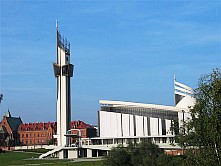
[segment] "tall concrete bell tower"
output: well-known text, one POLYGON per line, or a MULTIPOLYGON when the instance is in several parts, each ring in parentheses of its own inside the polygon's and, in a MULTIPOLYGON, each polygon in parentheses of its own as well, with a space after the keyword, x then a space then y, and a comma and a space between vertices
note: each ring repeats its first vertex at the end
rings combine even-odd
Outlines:
POLYGON ((57 135, 54 137, 57 138, 57 142, 58 146, 64 146, 69 144, 68 142, 68 138, 65 137, 65 135, 70 128, 71 116, 71 93, 70 78, 73 77, 73 70, 74 66, 70 63, 70 44, 67 40, 66 38, 62 37, 58 29, 58 24, 56 21, 56 41, 57 57, 57 61, 58 62, 54 63, 53 62, 54 74, 57 79, 57 135))

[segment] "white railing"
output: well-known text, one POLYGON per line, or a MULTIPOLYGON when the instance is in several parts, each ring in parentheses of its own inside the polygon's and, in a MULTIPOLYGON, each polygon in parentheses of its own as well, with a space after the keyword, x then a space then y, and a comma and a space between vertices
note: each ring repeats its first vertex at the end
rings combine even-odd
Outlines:
POLYGON ((61 147, 58 147, 50 151, 48 151, 48 152, 43 154, 39 156, 39 159, 42 159, 47 157, 58 152, 63 149, 63 146, 59 146, 61 147))

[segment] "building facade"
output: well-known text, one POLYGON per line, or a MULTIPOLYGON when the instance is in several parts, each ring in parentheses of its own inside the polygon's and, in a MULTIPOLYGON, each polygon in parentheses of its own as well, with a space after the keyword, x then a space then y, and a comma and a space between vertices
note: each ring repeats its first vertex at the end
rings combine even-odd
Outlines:
POLYGON ((129 102, 118 101, 100 100, 100 110, 98 113, 99 136, 102 138, 128 138, 149 137, 156 138, 153 140, 160 140, 157 142, 166 142, 166 138, 173 138, 176 134, 171 130, 171 126, 178 123, 180 128, 182 126, 183 122, 191 118, 189 111, 190 108, 194 106, 195 101, 193 97, 193 89, 185 85, 174 80, 174 92, 175 106, 170 106, 160 105, 129 102))
POLYGON ((19 136, 18 129, 19 127, 22 123, 22 121, 20 117, 12 117, 10 111, 8 110, 3 117, 3 118, 0 124, 0 146, 8 146, 8 147, 17 145, 21 142, 19 140, 19 136))
POLYGON ((76 134, 77 136, 79 131, 81 132, 80 137, 83 138, 90 138, 95 137, 97 136, 96 132, 97 132, 96 128, 92 125, 86 123, 82 121, 78 120, 79 121, 72 121, 70 125, 70 129, 77 129, 79 130, 72 130, 71 133, 72 134, 76 134))
POLYGON ((20 136, 20 141, 22 145, 41 145, 54 143, 53 138, 54 133, 55 135, 56 129, 56 124, 55 122, 51 122, 45 123, 39 122, 41 123, 29 123, 21 124, 18 129, 18 132, 20 136))
MULTIPOLYGON (((22 145, 37 145, 56 144, 57 146, 57 141, 55 137, 54 139, 54 135, 56 135, 57 131, 57 123, 55 122, 51 122, 45 123, 41 122, 39 123, 35 123, 21 124, 18 129, 18 132, 20 136, 20 141, 22 145)), ((85 123, 85 122, 79 120, 77 121, 72 121, 70 124, 70 129, 72 129, 74 130, 71 130, 71 134, 75 134, 76 136, 76 138, 71 139, 71 143, 73 144, 77 142, 79 137, 84 138, 96 137, 96 129, 91 125, 85 123)))

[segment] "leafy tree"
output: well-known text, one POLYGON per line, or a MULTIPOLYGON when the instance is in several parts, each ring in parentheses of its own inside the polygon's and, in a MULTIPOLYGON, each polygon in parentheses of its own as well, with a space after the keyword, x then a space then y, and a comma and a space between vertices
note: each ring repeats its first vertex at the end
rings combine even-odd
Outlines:
POLYGON ((220 69, 215 69, 212 73, 201 77, 198 84, 198 88, 195 91, 194 98, 195 96, 196 101, 195 105, 191 112, 192 119, 184 124, 183 128, 185 132, 181 132, 177 135, 177 139, 181 146, 186 147, 193 147, 193 149, 189 149, 186 155, 187 157, 185 161, 187 165, 221 165, 221 73, 220 69))
POLYGON ((104 159, 104 164, 110 166, 131 166, 131 156, 128 152, 122 145, 118 145, 118 147, 114 148, 110 151, 109 155, 106 159, 105 161, 104 159))
POLYGON ((144 140, 140 143, 138 144, 135 144, 129 143, 128 148, 127 148, 131 155, 131 162, 132 164, 137 166, 150 165, 156 165, 156 160, 159 155, 163 153, 163 150, 158 147, 157 145, 152 143, 151 141, 144 140))
POLYGON ((182 166, 183 164, 183 156, 174 156, 165 154, 161 154, 157 159, 157 166, 182 166))
POLYGON ((162 154, 163 154, 163 150, 161 149, 156 145, 149 141, 147 141, 145 140, 138 144, 136 143, 134 144, 130 142, 127 147, 124 147, 121 145, 116 148, 114 148, 111 150, 109 155, 104 162, 105 165, 112 166, 117 166, 115 165, 122 166, 141 166, 145 165, 154 166, 157 164, 157 159, 161 153, 162 154))

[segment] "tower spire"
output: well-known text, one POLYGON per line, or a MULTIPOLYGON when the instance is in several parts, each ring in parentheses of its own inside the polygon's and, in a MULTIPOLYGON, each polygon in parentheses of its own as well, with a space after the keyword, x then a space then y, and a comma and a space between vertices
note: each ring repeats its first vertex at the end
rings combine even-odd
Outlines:
POLYGON ((56 20, 56 30, 58 30, 58 20, 56 20))

